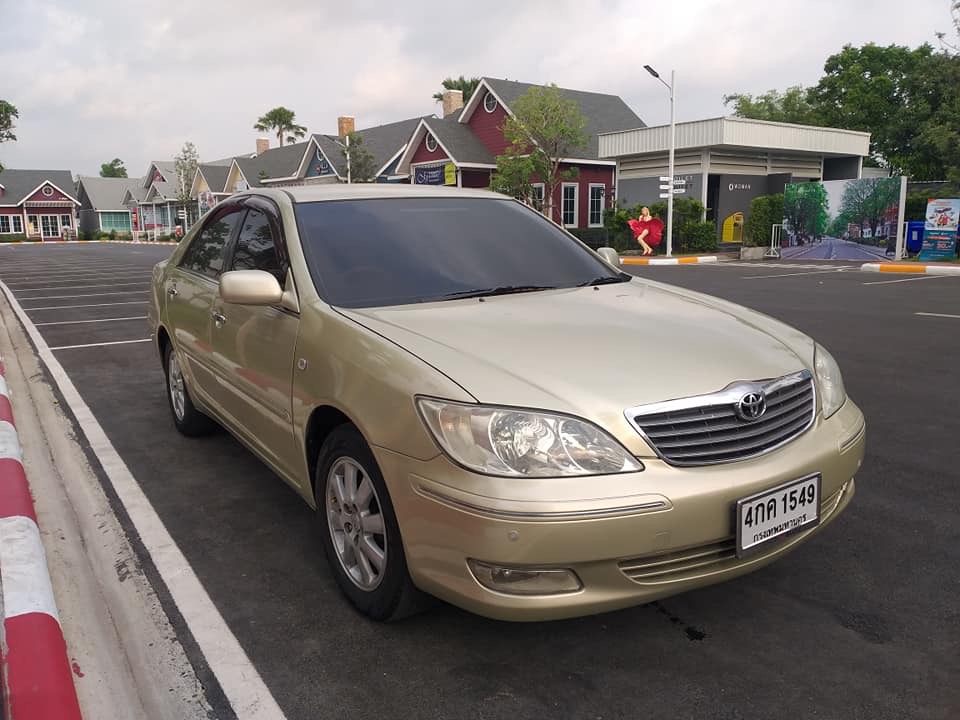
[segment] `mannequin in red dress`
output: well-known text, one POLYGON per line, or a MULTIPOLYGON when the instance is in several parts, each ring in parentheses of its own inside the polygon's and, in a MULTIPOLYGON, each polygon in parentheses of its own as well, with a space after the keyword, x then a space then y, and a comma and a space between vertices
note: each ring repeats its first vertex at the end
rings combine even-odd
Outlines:
POLYGON ((650 245, 659 245, 662 229, 662 222, 657 218, 652 217, 648 207, 644 206, 641 209, 640 217, 636 220, 630 220, 628 223, 633 231, 636 239, 643 249, 643 255, 649 255, 653 253, 653 249, 650 245))

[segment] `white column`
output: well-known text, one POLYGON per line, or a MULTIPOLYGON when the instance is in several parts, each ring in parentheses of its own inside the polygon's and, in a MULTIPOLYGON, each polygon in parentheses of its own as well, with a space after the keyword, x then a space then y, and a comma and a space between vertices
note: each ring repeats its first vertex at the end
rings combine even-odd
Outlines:
POLYGON ((666 254, 669 258, 672 254, 673 216, 674 183, 675 133, 675 71, 671 70, 670 97, 670 139, 668 165, 669 186, 668 193, 667 222, 666 247, 666 254))

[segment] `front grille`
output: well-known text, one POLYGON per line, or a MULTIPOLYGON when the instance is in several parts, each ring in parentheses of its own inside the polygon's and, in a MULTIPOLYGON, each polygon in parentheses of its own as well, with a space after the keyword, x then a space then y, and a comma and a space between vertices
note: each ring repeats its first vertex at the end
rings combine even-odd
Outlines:
POLYGON ((663 459, 674 465, 693 466, 741 460, 763 454, 795 438, 812 424, 815 412, 814 386, 810 372, 805 371, 764 383, 736 383, 718 393, 627 410, 627 417, 663 459), (763 392, 767 410, 756 420, 744 419, 737 411, 737 403, 749 392, 763 392))
MULTIPOLYGON (((635 583, 652 585, 688 579, 710 573, 719 572, 735 567, 740 561, 736 557, 736 548, 735 537, 731 536, 721 540, 707 544, 661 554, 621 561, 618 566, 622 573, 635 583)), ((833 515, 840 503, 848 486, 846 482, 840 489, 821 501, 820 512, 820 524, 824 523, 833 515)), ((776 541, 771 541, 767 549, 760 557, 780 549, 782 544, 776 541)), ((789 538, 794 541, 799 539, 796 534, 789 538)), ((814 529, 810 529, 800 534, 801 537, 814 529)))

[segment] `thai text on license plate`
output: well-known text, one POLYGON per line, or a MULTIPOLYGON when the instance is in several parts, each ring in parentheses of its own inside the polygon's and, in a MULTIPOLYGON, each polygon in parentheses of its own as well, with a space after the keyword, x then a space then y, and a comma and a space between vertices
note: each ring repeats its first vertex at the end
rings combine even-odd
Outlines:
POLYGON ((820 501, 821 477, 818 473, 736 501, 736 531, 737 555, 746 553, 765 543, 817 524, 820 518, 820 501))

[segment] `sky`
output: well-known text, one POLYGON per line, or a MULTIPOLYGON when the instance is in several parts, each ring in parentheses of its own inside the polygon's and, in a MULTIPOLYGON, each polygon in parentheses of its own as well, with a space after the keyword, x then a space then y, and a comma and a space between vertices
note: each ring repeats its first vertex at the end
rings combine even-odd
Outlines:
POLYGON ((171 159, 189 139, 205 161, 255 151, 257 117, 279 104, 291 109, 310 132, 336 133, 338 115, 353 115, 359 128, 441 111, 431 97, 447 76, 487 76, 620 95, 649 126, 669 122, 668 91, 642 69, 649 63, 665 78, 675 69, 677 122, 724 115, 723 95, 816 84, 826 58, 848 44, 936 44, 935 31, 951 31, 950 0, 808 0, 792 3, 763 0, 661 2, 606 0, 493 0, 484 5, 459 1, 273 0, 269 3, 234 0, 140 2, 136 0, 0 0, 0 98, 16 105, 20 114, 14 131, 19 141, 0 145, 0 162, 10 168, 69 169, 76 175, 97 175, 101 164, 119 156, 132 176, 144 175, 151 160, 171 159))

